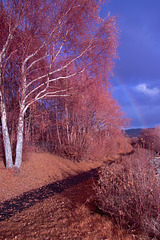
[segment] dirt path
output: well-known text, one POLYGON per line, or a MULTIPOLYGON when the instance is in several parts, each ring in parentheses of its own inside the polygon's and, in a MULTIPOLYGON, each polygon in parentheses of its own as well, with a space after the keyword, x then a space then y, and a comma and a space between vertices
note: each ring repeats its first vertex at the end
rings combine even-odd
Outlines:
POLYGON ((47 153, 38 153, 27 150, 27 154, 24 155, 24 159, 21 166, 19 174, 14 174, 13 170, 7 170, 4 166, 2 161, 0 158, 0 202, 8 200, 15 198, 20 195, 31 190, 40 188, 44 186, 53 182, 60 181, 67 178, 71 176, 75 176, 83 172, 86 172, 90 170, 100 166, 102 162, 81 162, 77 163, 70 160, 59 157, 53 154, 47 153))
POLYGON ((93 199, 95 194, 93 187, 93 182, 96 181, 97 174, 97 170, 101 163, 74 163, 68 160, 46 153, 29 153, 28 160, 26 159, 23 163, 20 174, 15 176, 9 171, 3 168, 2 163, 0 166, 0 180, 1 184, 0 189, 0 240, 58 240, 124 240, 141 239, 127 233, 123 230, 121 230, 104 215, 103 215, 98 211, 93 199))
POLYGON ((0 204, 0 221, 2 221, 9 218, 19 212, 19 213, 26 209, 27 209, 35 204, 53 196, 56 193, 60 193, 67 189, 68 189, 73 186, 83 182, 89 179, 94 177, 94 178, 98 176, 98 168, 96 168, 91 170, 66 179, 48 184, 40 188, 36 189, 26 192, 19 196, 10 200, 5 201, 0 204))
POLYGON ((90 173, 86 173, 81 176, 77 176, 68 180, 61 185, 61 194, 54 192, 52 197, 50 196, 46 199, 37 200, 40 202, 34 202, 33 206, 27 208, 20 212, 16 213, 9 218, 0 222, 0 239, 3 240, 15 240, 13 239, 22 240, 130 240, 141 239, 127 233, 123 230, 121 230, 104 215, 99 213, 93 201, 94 192, 93 187, 93 178, 90 176, 96 176, 96 172, 92 171, 90 173), (81 181, 83 177, 83 183, 81 181))

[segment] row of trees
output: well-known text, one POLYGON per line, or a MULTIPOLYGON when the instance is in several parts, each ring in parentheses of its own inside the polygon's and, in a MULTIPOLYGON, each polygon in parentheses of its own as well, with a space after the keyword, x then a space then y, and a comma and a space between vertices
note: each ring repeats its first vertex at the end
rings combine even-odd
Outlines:
POLYGON ((160 126, 158 126, 154 128, 145 129, 141 131, 140 135, 140 139, 141 143, 143 146, 144 147, 154 151, 155 152, 159 153, 160 151, 160 126))
POLYGON ((112 16, 102 20, 99 16, 101 0, 53 0, 49 1, 41 0, 8 0, 6 1, 0 0, 0 29, 1 33, 0 50, 0 97, 1 113, 2 135, 4 145, 6 165, 7 168, 15 167, 19 169, 22 161, 23 137, 25 136, 26 141, 49 141, 60 147, 68 145, 74 146, 86 144, 87 141, 98 142, 103 134, 103 139, 108 139, 112 134, 117 132, 120 126, 124 125, 122 114, 117 104, 112 98, 109 92, 109 84, 108 79, 112 71, 114 59, 117 55, 118 34, 116 18, 112 16), (15 159, 13 159, 13 153, 15 150, 15 159))
POLYGON ((41 103, 37 103, 35 107, 34 114, 29 114, 25 121, 25 140, 30 143, 31 142, 38 143, 40 146, 64 155, 76 160, 84 159, 88 158, 95 159, 95 158, 105 156, 113 151, 116 147, 119 135, 122 135, 119 127, 124 125, 124 121, 121 115, 120 109, 115 101, 111 97, 109 93, 106 93, 104 88, 98 88, 92 84, 92 85, 85 90, 72 97, 66 98, 57 98, 52 101, 46 101, 41 103), (36 123, 38 118, 38 124, 36 123))

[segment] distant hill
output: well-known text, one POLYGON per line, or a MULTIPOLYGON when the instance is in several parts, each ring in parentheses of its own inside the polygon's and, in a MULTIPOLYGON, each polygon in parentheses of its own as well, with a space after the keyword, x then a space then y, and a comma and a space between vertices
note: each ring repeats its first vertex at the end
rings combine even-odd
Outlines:
POLYGON ((129 129, 125 130, 125 133, 130 137, 139 137, 140 133, 143 129, 144 128, 138 128, 136 129, 129 129))

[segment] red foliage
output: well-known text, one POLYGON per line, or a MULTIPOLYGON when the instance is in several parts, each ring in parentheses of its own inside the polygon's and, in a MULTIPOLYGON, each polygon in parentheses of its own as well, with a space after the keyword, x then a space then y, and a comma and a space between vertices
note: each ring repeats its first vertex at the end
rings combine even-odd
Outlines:
POLYGON ((126 227, 133 232, 137 233, 141 232, 146 235, 146 239, 154 239, 159 239, 160 235, 160 212, 159 208, 160 204, 160 179, 156 177, 156 173, 153 161, 152 156, 148 151, 141 149, 132 155, 125 157, 121 163, 114 163, 110 166, 104 165, 100 171, 100 176, 98 184, 96 187, 98 205, 100 209, 109 215, 121 225, 121 226, 126 227))
POLYGON ((100 141, 103 147, 107 139, 112 137, 117 134, 116 131, 123 123, 121 112, 119 108, 108 92, 109 84, 108 80, 113 68, 114 60, 117 56, 118 35, 117 22, 115 16, 109 16, 103 21, 99 16, 101 1, 97 0, 85 1, 77 0, 55 1, 35 0, 17 1, 7 0, 4 5, 2 0, 0 7, 1 11, 0 16, 2 21, 0 26, 2 35, 1 38, 0 59, 1 83, 1 100, 6 108, 7 112, 7 121, 10 131, 12 142, 17 142, 15 164, 19 169, 22 159, 23 134, 28 142, 30 140, 35 140, 47 142, 50 141, 54 142, 54 148, 67 144, 74 149, 88 149, 89 140, 94 138, 96 145, 100 141), (39 116, 43 112, 44 116, 38 117, 39 121, 35 118, 35 114, 39 116), (49 98, 52 101, 41 102, 49 98), (53 110, 49 111, 50 106, 53 106, 53 110), (13 111, 15 114, 13 119, 12 117, 13 111), (60 101, 58 97, 62 98, 60 101))
POLYGON ((146 148, 147 148, 156 152, 160 152, 160 126, 157 127, 152 129, 145 129, 142 131, 141 132, 140 137, 141 145, 146 148))

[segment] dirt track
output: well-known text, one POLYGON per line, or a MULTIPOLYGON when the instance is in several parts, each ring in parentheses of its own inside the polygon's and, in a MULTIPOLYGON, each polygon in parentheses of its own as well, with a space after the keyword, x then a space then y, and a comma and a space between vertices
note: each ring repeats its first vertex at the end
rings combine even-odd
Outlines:
POLYGON ((2 221, 9 218, 19 212, 19 213, 26 209, 27 209, 37 203, 43 201, 43 200, 53 196, 56 193, 60 193, 67 189, 68 189, 73 186, 83 182, 89 179, 89 178, 93 178, 98 177, 98 168, 96 168, 91 170, 66 179, 48 184, 40 188, 36 189, 26 192, 21 195, 9 200, 5 201, 0 204, 0 221, 2 221))

